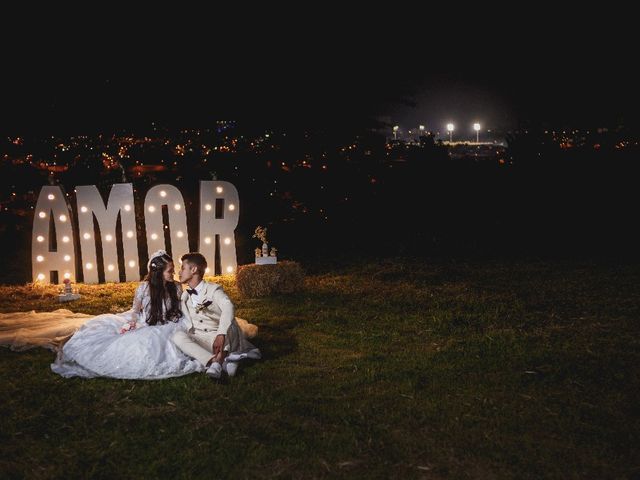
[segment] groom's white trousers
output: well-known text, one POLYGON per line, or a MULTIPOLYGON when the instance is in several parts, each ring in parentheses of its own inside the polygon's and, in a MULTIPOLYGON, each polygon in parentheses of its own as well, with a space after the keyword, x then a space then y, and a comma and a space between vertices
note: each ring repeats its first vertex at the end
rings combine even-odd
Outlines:
MULTIPOLYGON (((204 365, 206 365, 213 355, 213 343, 217 335, 217 331, 207 332, 203 332, 197 331, 193 334, 182 331, 176 331, 172 337, 174 344, 187 355, 194 358, 204 365)), ((229 351, 230 347, 225 337, 224 351, 229 351)))

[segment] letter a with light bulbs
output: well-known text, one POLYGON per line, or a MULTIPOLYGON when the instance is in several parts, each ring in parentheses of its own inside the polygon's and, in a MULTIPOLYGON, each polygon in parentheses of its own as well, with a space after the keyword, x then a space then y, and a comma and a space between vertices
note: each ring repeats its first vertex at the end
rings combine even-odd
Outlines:
MULTIPOLYGON (((76 271, 81 270, 85 283, 99 283, 98 268, 102 264, 105 282, 119 282, 122 275, 126 281, 140 281, 140 258, 132 183, 112 185, 106 205, 95 185, 76 187, 76 207, 78 235, 74 237, 74 223, 62 190, 59 186, 42 186, 35 210, 32 234, 32 270, 33 282, 46 284, 67 279, 75 283, 76 271), (118 256, 117 241, 122 244, 122 259, 118 256), (118 216, 122 227, 117 230, 118 216), (101 249, 102 258, 98 261, 98 253, 101 249), (94 229, 94 220, 99 228, 94 229)), ((236 273, 237 261, 234 232, 239 220, 239 195, 234 185, 227 181, 200 181, 199 204, 199 234, 197 250, 212 262, 218 252, 222 274, 236 273)), ((169 250, 165 236, 167 230, 173 258, 177 260, 190 249, 184 198, 174 185, 165 184, 152 187, 146 194, 143 205, 147 251, 152 252, 161 249, 169 250), (163 207, 167 209, 167 225, 163 220, 163 207)))

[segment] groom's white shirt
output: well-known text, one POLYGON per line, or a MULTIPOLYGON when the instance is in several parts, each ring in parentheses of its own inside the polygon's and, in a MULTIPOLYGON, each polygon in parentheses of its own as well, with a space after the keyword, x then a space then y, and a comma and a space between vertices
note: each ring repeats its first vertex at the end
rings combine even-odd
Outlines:
POLYGON ((195 307, 202 300, 200 300, 202 292, 204 288, 205 284, 204 280, 201 280, 199 284, 195 287, 196 292, 198 293, 194 294, 190 295, 191 304, 195 307))

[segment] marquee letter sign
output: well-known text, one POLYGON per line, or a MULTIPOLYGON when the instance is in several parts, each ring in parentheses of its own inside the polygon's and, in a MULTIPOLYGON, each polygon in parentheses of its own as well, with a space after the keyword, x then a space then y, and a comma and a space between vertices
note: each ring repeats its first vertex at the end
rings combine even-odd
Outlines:
MULTIPOLYGON (((78 186, 76 190, 79 248, 78 254, 82 259, 81 268, 85 283, 97 283, 99 279, 99 266, 103 267, 105 282, 118 282, 120 278, 120 265, 124 267, 123 276, 127 282, 140 280, 140 256, 136 231, 135 207, 132 183, 112 185, 106 204, 95 186, 78 186), (119 239, 122 245, 123 258, 118 258, 117 243, 119 239), (97 258, 98 245, 102 246, 102 259, 97 258), (121 228, 117 229, 118 217, 121 228)), ((67 278, 75 282, 76 258, 72 217, 60 186, 43 186, 39 196, 34 217, 32 247, 33 281, 45 284, 67 278)), ((222 181, 200 181, 199 236, 198 249, 209 261, 210 266, 215 264, 216 252, 219 252, 222 274, 228 274, 236 272, 237 262, 234 233, 239 219, 239 196, 234 184, 222 181)), ((170 242, 170 249, 175 261, 190 250, 185 205, 181 192, 174 185, 156 185, 147 192, 144 203, 144 213, 147 247, 148 252, 164 249, 169 250, 166 240, 170 242), (163 219, 163 211, 166 207, 167 223, 163 219)))
MULTIPOLYGON (((165 238, 162 212, 163 206, 167 207, 171 247, 171 251, 176 264, 182 255, 189 252, 189 245, 187 233, 187 224, 184 200, 181 193, 176 187, 169 185, 158 185, 148 190, 144 204, 144 212, 148 252, 151 253, 161 249, 169 251, 165 243, 165 238)), ((178 264, 176 270, 180 268, 178 264)))
POLYGON ((36 205, 32 233, 32 276, 34 282, 51 283, 51 271, 56 271, 61 282, 65 277, 75 282, 75 258, 73 230, 71 218, 64 195, 60 187, 54 186, 43 186, 36 205))
POLYGON ((97 239, 94 234, 94 216, 98 224, 102 247, 105 279, 108 282, 119 282, 119 277, 116 244, 116 224, 120 214, 123 235, 122 240, 124 259, 125 277, 127 281, 139 280, 138 249, 136 231, 133 190, 132 184, 114 184, 111 189, 106 207, 99 192, 95 186, 76 186, 76 193, 80 244, 82 256, 82 269, 85 283, 98 283, 98 267, 96 251, 97 239))
POLYGON ((219 248, 222 273, 232 273, 236 271, 237 263, 234 235, 234 231, 238 223, 239 215, 239 200, 238 193, 234 186, 228 182, 208 181, 202 181, 200 191, 200 221, 198 250, 209 260, 210 265, 215 257, 215 251, 219 248))

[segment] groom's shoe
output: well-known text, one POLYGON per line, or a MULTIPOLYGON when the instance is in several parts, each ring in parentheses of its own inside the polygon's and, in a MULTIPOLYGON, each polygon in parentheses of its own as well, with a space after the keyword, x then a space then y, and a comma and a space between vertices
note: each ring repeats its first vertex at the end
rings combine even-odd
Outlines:
POLYGON ((220 363, 216 362, 212 362, 211 364, 206 371, 206 375, 214 379, 220 379, 222 374, 222 367, 220 363))
POLYGON ((236 362, 232 362, 228 361, 228 358, 225 358, 225 359, 222 366, 223 371, 227 373, 229 377, 231 377, 235 376, 238 368, 238 363, 236 362))

